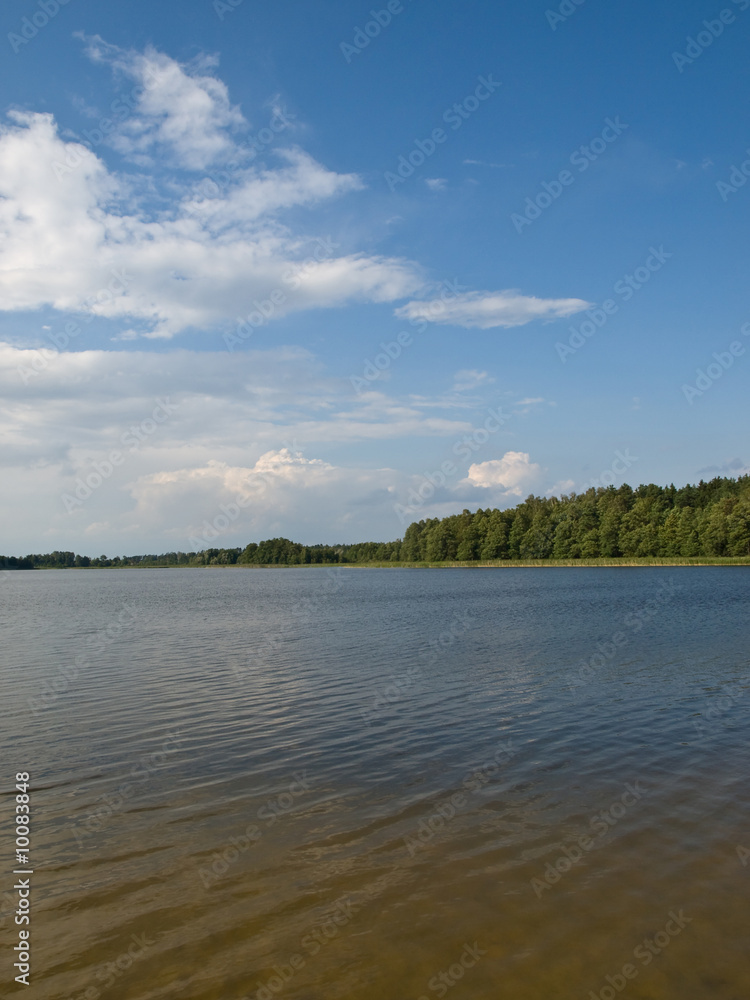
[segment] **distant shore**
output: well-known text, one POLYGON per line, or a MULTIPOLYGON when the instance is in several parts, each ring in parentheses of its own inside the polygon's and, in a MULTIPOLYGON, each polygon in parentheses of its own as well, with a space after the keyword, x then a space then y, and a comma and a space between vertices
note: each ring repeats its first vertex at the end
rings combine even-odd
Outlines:
MULTIPOLYGON (((683 558, 635 557, 580 559, 498 560, 419 562, 378 561, 355 563, 262 564, 207 565, 153 564, 146 563, 111 567, 65 567, 65 571, 72 570, 89 571, 93 569, 130 569, 249 570, 273 570, 306 569, 332 570, 345 569, 423 569, 568 568, 673 567, 708 566, 750 566, 750 556, 744 557, 687 557, 683 558)), ((62 567, 37 567, 33 572, 57 569, 62 567)), ((15 572, 25 572, 28 570, 11 570, 15 572)))
MULTIPOLYGON (((478 568, 554 568, 639 567, 646 566, 663 567, 694 566, 750 566, 750 557, 697 557, 680 559, 658 558, 614 558, 551 560, 489 560, 467 561, 425 562, 381 562, 365 564, 352 564, 348 568, 478 568)), ((347 568, 346 564, 341 564, 339 568, 347 568)))
MULTIPOLYGON (((683 487, 650 485, 588 488, 585 493, 546 497, 530 496, 514 508, 465 510, 458 514, 410 522, 401 538, 383 542, 327 543, 303 544, 281 536, 239 546, 219 547, 215 545, 232 520, 225 513, 203 523, 202 532, 188 537, 189 550, 135 555, 89 557, 63 550, 17 557, 0 556, 0 570, 52 568, 193 567, 249 566, 268 568, 296 566, 346 566, 362 568, 499 568, 750 565, 750 474, 737 479, 724 477, 683 487)), ((396 506, 403 524, 423 506, 414 499, 414 509, 396 506)))

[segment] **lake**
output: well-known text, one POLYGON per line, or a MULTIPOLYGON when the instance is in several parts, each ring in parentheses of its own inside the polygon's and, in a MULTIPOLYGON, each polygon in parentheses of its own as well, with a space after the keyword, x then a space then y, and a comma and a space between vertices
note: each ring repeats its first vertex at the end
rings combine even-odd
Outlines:
MULTIPOLYGON (((0 582, 3 635, 3 856, 11 857, 14 835, 10 821, 16 771, 31 774, 31 991, 34 1000, 178 997, 182 1000, 448 998, 470 1000, 613 997, 745 1000, 750 994, 747 948, 750 884, 748 570, 743 568, 661 568, 158 570, 96 570, 13 573, 0 582)), ((5 877, 1 923, 15 944, 13 875, 5 877)))

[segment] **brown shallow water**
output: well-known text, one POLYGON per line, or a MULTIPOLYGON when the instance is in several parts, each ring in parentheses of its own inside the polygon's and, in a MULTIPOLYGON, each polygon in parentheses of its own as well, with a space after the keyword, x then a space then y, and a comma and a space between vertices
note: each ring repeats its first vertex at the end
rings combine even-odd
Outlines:
MULTIPOLYGON (((750 570, 702 568, 401 571, 81 571, 14 574, 3 582, 3 845, 13 846, 10 818, 15 771, 32 773, 32 986, 22 994, 37 1000, 178 997, 190 1000, 369 998, 652 998, 746 1000, 750 993, 747 944, 750 834, 747 619, 750 570)), ((4 875, 2 923, 6 947, 17 942, 12 875, 4 875)), ((18 991, 6 962, 7 994, 18 991)))

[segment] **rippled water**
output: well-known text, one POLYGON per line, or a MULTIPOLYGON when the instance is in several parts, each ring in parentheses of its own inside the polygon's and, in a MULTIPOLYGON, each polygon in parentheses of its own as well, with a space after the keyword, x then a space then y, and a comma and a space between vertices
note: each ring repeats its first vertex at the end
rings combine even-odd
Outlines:
MULTIPOLYGON (((747 620, 750 572, 741 568, 523 570, 94 570, 11 574, 0 587, 3 636, 2 855, 9 858, 15 771, 32 773, 32 988, 33 1000, 175 997, 197 1000, 449 997, 466 1000, 613 997, 748 1000, 747 946, 750 831, 747 620)), ((5 876, 2 916, 6 937, 14 942, 12 876, 5 876)))

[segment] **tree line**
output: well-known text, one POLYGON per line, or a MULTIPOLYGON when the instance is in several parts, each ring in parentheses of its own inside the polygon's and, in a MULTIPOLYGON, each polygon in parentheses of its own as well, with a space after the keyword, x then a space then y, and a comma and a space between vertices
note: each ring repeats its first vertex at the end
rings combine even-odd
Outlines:
POLYGON ((531 496, 511 510, 483 510, 410 524, 401 543, 401 559, 412 561, 511 559, 573 559, 645 557, 701 557, 750 556, 750 475, 738 479, 720 478, 681 488, 649 485, 600 488, 560 498, 531 496))
POLYGON ((736 479, 722 477, 684 487, 650 485, 597 488, 559 498, 530 496, 514 508, 468 511, 441 519, 426 519, 410 524, 402 539, 385 543, 369 542, 346 545, 303 545, 285 538, 275 538, 234 548, 210 548, 198 553, 172 552, 166 554, 92 558, 65 551, 22 557, 0 557, 0 569, 182 566, 364 564, 375 562, 427 562, 652 557, 750 557, 750 475, 736 479))

